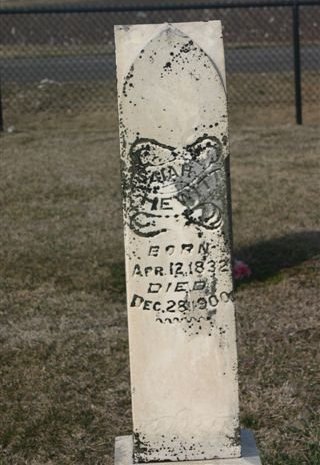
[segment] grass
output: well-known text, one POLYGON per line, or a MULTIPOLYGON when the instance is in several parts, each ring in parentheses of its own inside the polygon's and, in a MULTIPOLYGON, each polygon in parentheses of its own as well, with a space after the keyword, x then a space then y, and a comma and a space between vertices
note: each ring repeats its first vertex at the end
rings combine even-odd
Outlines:
MULTIPOLYGON (((13 125, 18 131, 36 129, 40 126, 53 127, 65 130, 66 126, 75 130, 82 128, 83 123, 87 124, 89 116, 100 114, 100 119, 104 117, 107 109, 107 124, 116 127, 117 123, 117 116, 114 110, 116 106, 116 83, 114 79, 110 78, 102 81, 75 81, 57 82, 49 79, 42 81, 22 84, 10 83, 3 84, 2 93, 4 117, 4 123, 7 128, 13 125)), ((231 73, 228 78, 229 113, 231 121, 231 127, 243 126, 244 121, 250 121, 252 125, 265 125, 293 123, 295 119, 293 79, 292 73, 231 73)), ((317 97, 320 91, 318 73, 309 72, 304 74, 303 85, 303 120, 309 124, 319 124, 319 103, 317 97)))
MULTIPOLYGON (((11 83, 3 84, 2 92, 4 123, 7 128, 13 126, 18 130, 35 130, 44 123, 63 131, 67 126, 76 130, 85 122, 86 115, 101 115, 100 120, 105 114, 102 109, 107 111, 107 124, 115 128, 117 124, 117 116, 114 110, 117 104, 116 99, 116 82, 111 77, 102 81, 55 82, 50 80, 23 84, 11 83)), ((295 119, 293 77, 291 73, 230 73, 227 84, 229 100, 231 126, 238 127, 243 125, 243 121, 250 121, 252 125, 262 125, 294 123, 295 119)), ((303 83, 303 121, 309 124, 319 124, 319 104, 320 82, 318 73, 309 72, 304 74, 303 83)))
MULTIPOLYGON (((0 138, 1 205, 0 254, 0 465, 56 465, 113 464, 114 436, 131 433, 131 423, 121 207, 117 129, 115 114, 89 111, 68 115, 63 110, 54 117, 40 111, 16 116, 16 131, 0 138)), ((319 126, 277 125, 267 128, 244 125, 243 115, 234 113, 231 126, 233 216, 236 257, 248 262, 253 270, 252 278, 237 287, 237 313, 242 425, 254 429, 265 465, 319 465, 320 406, 319 352, 320 328, 318 315, 320 238, 318 204, 319 126)))

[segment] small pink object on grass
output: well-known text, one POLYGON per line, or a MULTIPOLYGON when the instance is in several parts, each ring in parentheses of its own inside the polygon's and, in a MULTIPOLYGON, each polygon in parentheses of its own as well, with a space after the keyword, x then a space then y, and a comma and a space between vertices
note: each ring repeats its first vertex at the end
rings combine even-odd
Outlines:
POLYGON ((247 264, 240 260, 234 259, 233 273, 235 280, 238 280, 250 277, 252 273, 250 268, 247 264))

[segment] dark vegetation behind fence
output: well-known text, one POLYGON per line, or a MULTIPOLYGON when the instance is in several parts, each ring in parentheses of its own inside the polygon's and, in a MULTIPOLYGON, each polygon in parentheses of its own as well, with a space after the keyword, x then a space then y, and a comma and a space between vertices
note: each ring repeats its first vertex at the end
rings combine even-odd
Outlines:
POLYGON ((251 124, 260 119, 266 123, 298 121, 315 122, 320 121, 320 2, 304 0, 291 1, 203 3, 195 2, 174 2, 168 3, 140 1, 133 4, 119 2, 115 5, 88 2, 84 5, 71 4, 39 5, 34 2, 20 7, 18 0, 10 7, 0 2, 0 70, 3 122, 4 127, 18 125, 22 115, 35 115, 64 113, 71 116, 80 112, 103 110, 116 119, 116 92, 113 29, 114 24, 154 23, 221 19, 223 26, 226 51, 226 64, 230 114, 247 114, 251 124))

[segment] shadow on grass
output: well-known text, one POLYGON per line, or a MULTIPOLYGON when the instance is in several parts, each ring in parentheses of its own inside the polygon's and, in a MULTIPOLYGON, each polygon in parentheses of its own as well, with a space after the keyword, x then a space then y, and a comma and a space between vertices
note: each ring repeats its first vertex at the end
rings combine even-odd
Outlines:
POLYGON ((109 267, 110 270, 109 289, 114 295, 124 294, 126 290, 125 273, 125 264, 124 260, 119 262, 113 262, 109 267))
POLYGON ((250 267, 252 271, 252 275, 250 281, 256 280, 261 281, 280 278, 280 274, 282 270, 295 267, 306 261, 311 259, 320 254, 320 232, 316 231, 304 231, 306 232, 293 233, 280 237, 271 239, 266 241, 262 241, 244 248, 236 249, 234 254, 237 258, 245 261, 250 267))
MULTIPOLYGON (((319 255, 320 258, 320 232, 314 231, 306 231, 308 232, 294 233, 266 241, 262 241, 244 248, 236 249, 234 255, 239 259, 243 260, 248 264, 252 271, 251 277, 236 283, 237 286, 254 281, 268 281, 278 282, 283 279, 282 271, 286 269, 293 268, 319 255)), ((108 288, 114 295, 125 294, 125 266, 124 261, 110 263, 110 276, 108 283, 108 288)))

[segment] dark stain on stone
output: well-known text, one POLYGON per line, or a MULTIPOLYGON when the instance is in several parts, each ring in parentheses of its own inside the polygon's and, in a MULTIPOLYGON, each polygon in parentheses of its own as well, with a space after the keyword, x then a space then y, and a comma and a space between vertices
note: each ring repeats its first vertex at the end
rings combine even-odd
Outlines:
POLYGON ((187 43, 181 46, 180 51, 182 53, 187 53, 191 51, 193 47, 194 43, 193 40, 189 40, 187 43))
POLYGON ((127 89, 131 79, 133 78, 134 74, 134 63, 130 68, 129 72, 126 76, 126 78, 124 82, 123 89, 123 93, 124 97, 127 97, 128 95, 127 89))
POLYGON ((148 454, 150 450, 150 445, 149 443, 144 441, 144 437, 142 434, 141 436, 139 432, 134 432, 133 435, 133 462, 136 463, 142 462, 143 463, 148 462, 145 458, 148 454))
POLYGON ((152 445, 146 440, 145 436, 136 432, 133 436, 134 441, 133 462, 136 463, 159 462, 168 461, 174 461, 199 460, 201 455, 201 459, 209 459, 215 457, 206 457, 206 453, 201 442, 194 442, 190 443, 185 441, 180 440, 175 436, 166 438, 166 435, 161 435, 161 439, 152 445), (159 456, 162 451, 161 461, 159 456))
MULTIPOLYGON (((230 442, 230 447, 239 447, 241 443, 240 432, 240 428, 241 427, 237 426, 234 431, 234 435, 233 436, 229 436, 227 437, 230 442)), ((234 420, 237 421, 237 419, 234 420)))

